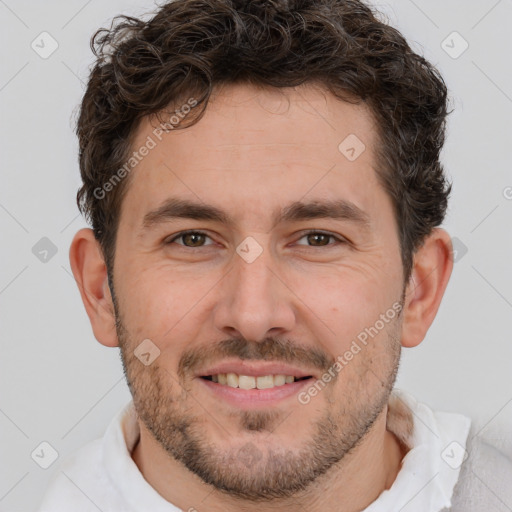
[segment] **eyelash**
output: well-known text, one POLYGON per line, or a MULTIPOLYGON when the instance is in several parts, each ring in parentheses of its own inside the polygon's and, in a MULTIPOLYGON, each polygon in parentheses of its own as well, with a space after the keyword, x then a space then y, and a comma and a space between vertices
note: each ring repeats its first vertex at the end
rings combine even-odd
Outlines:
MULTIPOLYGON (((325 246, 308 246, 306 247, 314 248, 331 247, 340 244, 345 244, 348 242, 346 240, 330 233, 316 230, 312 229, 302 233, 302 235, 299 240, 310 235, 315 234, 326 236, 336 240, 337 244, 329 244, 325 246)), ((211 239, 206 232, 195 230, 187 230, 179 233, 170 239, 166 240, 164 243, 168 245, 181 238, 189 234, 194 234, 203 235, 206 237, 211 239)), ((190 247, 183 244, 178 244, 187 249, 200 249, 206 246, 190 247)))

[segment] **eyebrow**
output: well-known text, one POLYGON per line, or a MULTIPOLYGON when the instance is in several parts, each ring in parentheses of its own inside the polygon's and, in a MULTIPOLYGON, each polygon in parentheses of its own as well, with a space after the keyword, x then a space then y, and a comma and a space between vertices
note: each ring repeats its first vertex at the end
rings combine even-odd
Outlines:
MULTIPOLYGON (((307 202, 296 201, 275 212, 273 216, 273 227, 281 223, 326 218, 349 221, 356 224, 365 229, 369 229, 371 224, 369 215, 349 200, 342 199, 335 200, 315 200, 307 202)), ((234 220, 224 211, 212 205, 171 197, 154 210, 150 211, 143 217, 142 229, 149 229, 166 222, 176 219, 187 219, 219 222, 231 226, 235 224, 234 220)))

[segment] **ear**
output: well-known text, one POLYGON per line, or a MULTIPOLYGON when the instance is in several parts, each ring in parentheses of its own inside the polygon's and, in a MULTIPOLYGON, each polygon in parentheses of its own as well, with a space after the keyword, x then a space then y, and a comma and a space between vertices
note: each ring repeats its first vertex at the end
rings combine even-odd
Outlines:
POLYGON ((422 342, 436 315, 450 277, 453 267, 453 251, 451 239, 448 233, 440 228, 435 228, 415 254, 411 275, 406 289, 402 330, 402 346, 407 347, 413 347, 418 345, 422 342))
POLYGON ((84 228, 76 233, 70 247, 69 255, 72 272, 79 288, 82 300, 91 324, 95 338, 102 344, 109 347, 119 346, 115 325, 115 314, 107 276, 107 271, 100 245, 95 238, 92 229, 84 228))

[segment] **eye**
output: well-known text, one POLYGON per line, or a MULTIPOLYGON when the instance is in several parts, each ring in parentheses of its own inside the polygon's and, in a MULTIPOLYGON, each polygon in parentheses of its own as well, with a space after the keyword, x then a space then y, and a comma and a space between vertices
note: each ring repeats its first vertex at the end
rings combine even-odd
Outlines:
MULTIPOLYGON (((309 247, 321 247, 334 246, 340 244, 346 243, 346 241, 332 234, 320 231, 311 230, 303 234, 303 236, 298 240, 306 239, 313 244, 309 247), (333 243, 328 243, 329 239, 333 239, 337 242, 333 243)), ((298 245, 304 245, 303 243, 298 245)))
MULTIPOLYGON (((211 238, 203 231, 184 231, 166 240, 164 244, 168 245, 180 240, 181 242, 177 244, 189 248, 197 248, 214 244, 211 238), (212 243, 204 243, 208 238, 212 243)), ((310 247, 327 247, 347 243, 345 240, 330 233, 320 231, 310 230, 310 231, 303 233, 303 236, 298 240, 307 239, 310 247), (330 238, 336 241, 333 243, 329 243, 330 238)), ((306 245, 300 243, 297 245, 306 245)))
POLYGON ((205 244, 203 243, 205 239, 211 239, 206 233, 199 231, 184 231, 171 238, 166 240, 164 244, 169 244, 173 243, 177 240, 181 239, 184 243, 178 243, 178 245, 182 245, 185 247, 195 248, 196 247, 201 247, 205 245, 213 245, 211 244, 205 244))

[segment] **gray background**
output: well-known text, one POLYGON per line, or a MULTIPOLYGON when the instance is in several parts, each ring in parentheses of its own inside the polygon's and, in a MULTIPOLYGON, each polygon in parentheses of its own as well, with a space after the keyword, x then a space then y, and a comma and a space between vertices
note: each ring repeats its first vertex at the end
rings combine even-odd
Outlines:
MULTIPOLYGON (((0 370, 0 511, 33 511, 61 459, 92 439, 101 436, 112 417, 130 398, 122 373, 117 349, 107 349, 95 341, 69 266, 68 247, 75 232, 86 223, 79 217, 74 199, 79 183, 73 116, 82 94, 92 56, 88 41, 95 28, 107 26, 115 14, 143 14, 154 7, 152 1, 46 1, 0 0, 0 70, 1 148, 0 227, 2 234, 0 275, 1 347, 0 370), (44 440, 60 454, 55 464, 44 470, 30 456, 44 440), (53 43, 39 36, 45 30, 59 43, 56 51, 45 60, 31 48, 32 41, 47 52, 53 43), (43 253, 49 241, 39 241, 47 236, 57 253, 43 253)), ((376 3, 415 47, 441 69, 451 92, 455 112, 450 116, 448 138, 442 159, 455 186, 445 227, 455 239, 459 258, 438 315, 425 341, 417 348, 404 350, 397 386, 437 409, 462 412, 492 425, 512 419, 512 339, 510 335, 512 304, 511 240, 512 190, 510 121, 512 117, 511 38, 512 0, 387 0, 376 3), (470 47, 459 56, 466 40, 470 47)))

